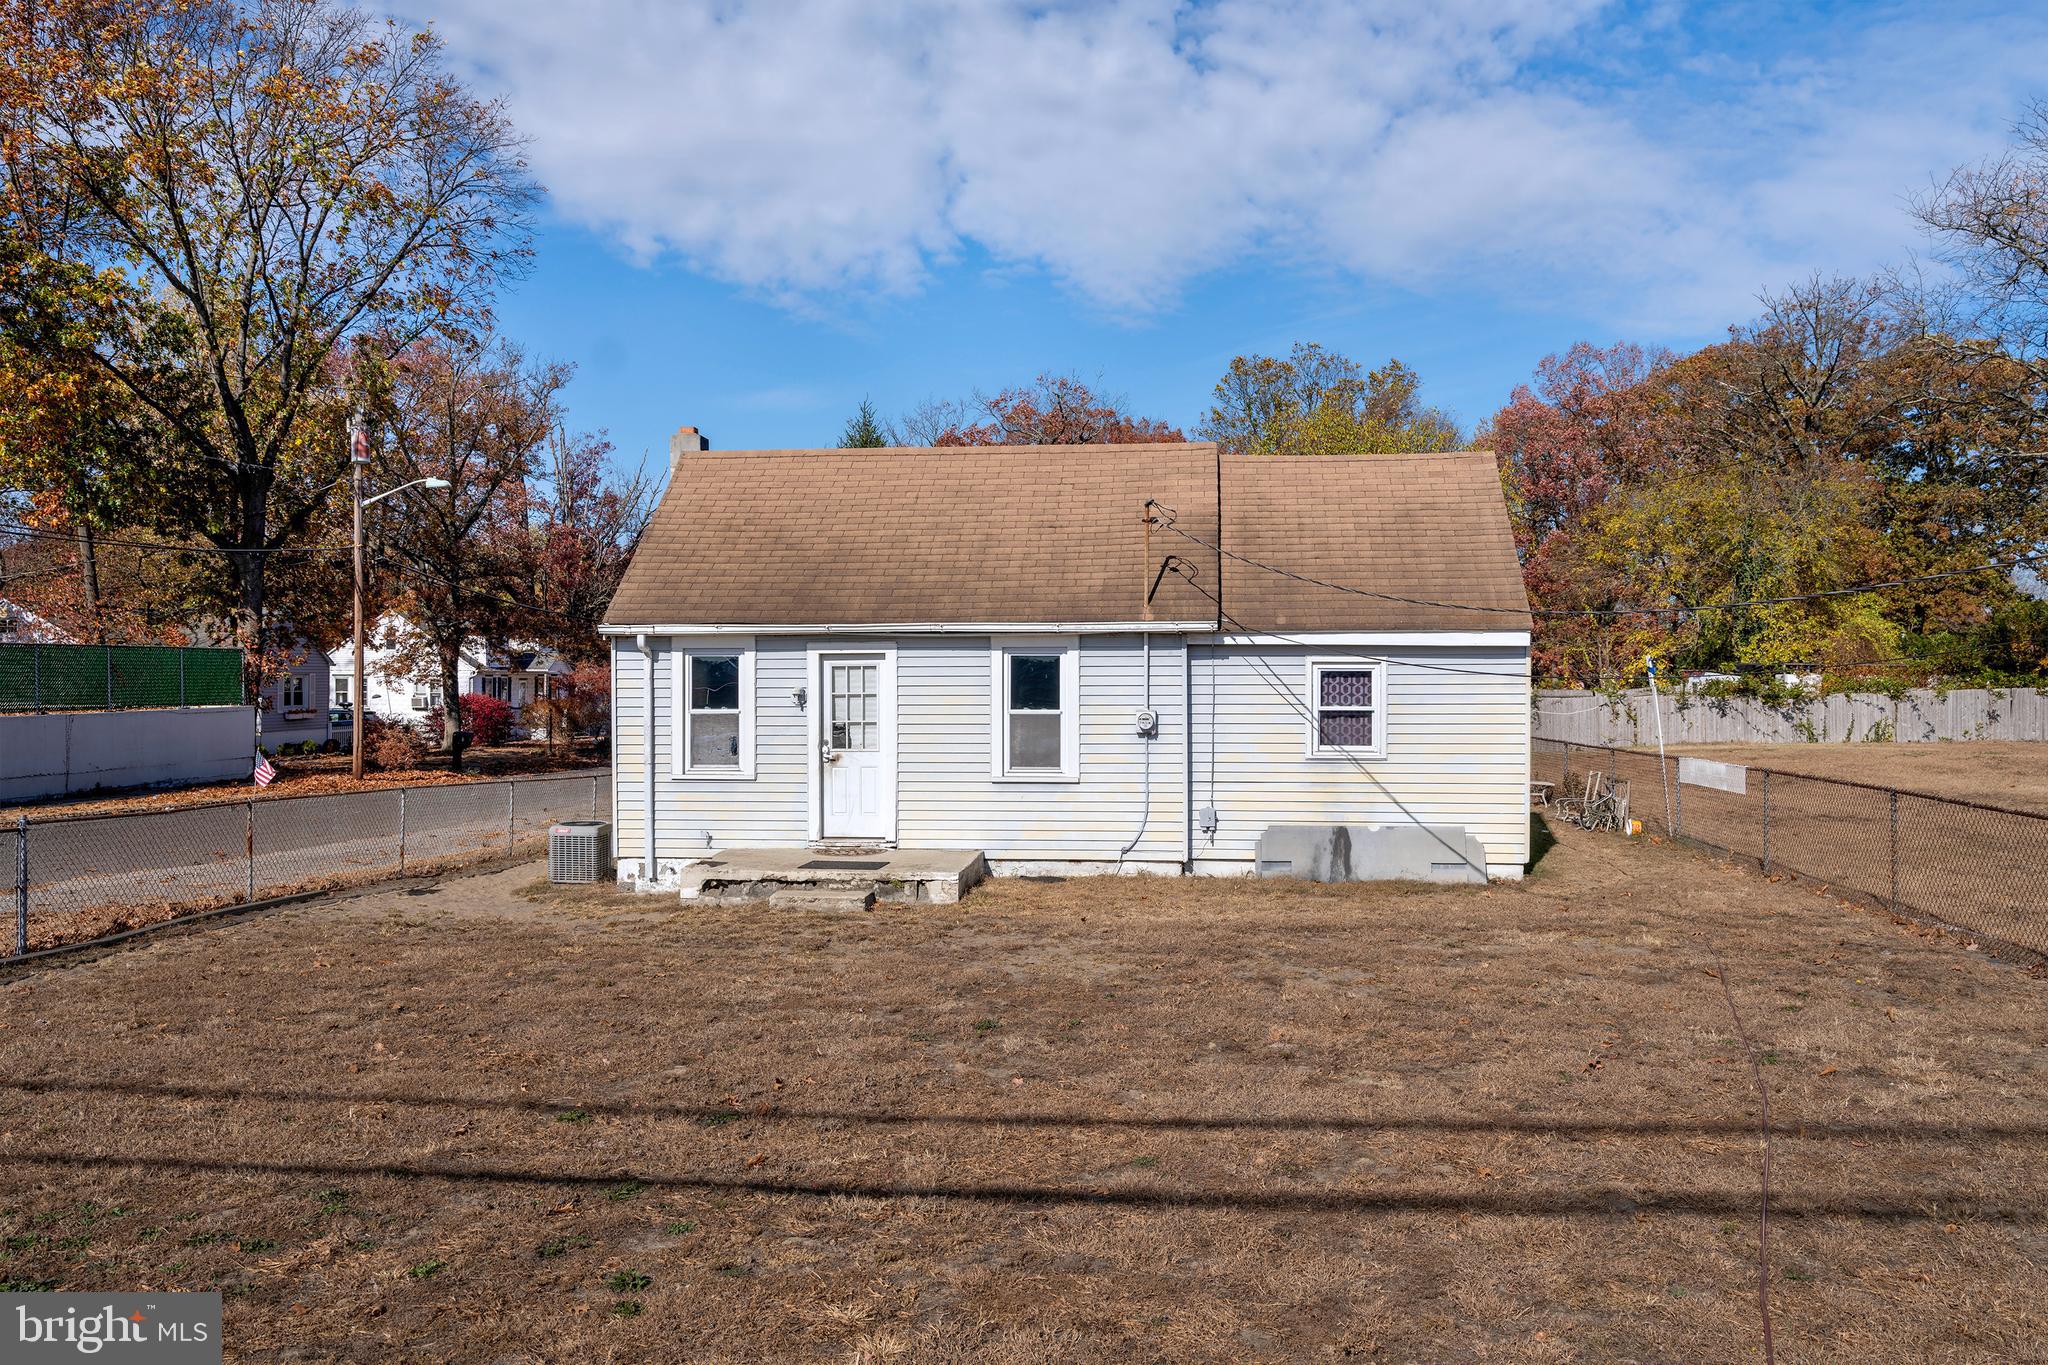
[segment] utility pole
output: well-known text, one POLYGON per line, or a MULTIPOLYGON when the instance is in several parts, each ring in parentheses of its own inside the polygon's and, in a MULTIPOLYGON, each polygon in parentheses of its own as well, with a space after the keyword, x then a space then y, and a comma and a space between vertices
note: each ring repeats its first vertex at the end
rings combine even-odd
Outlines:
POLYGON ((354 676, 352 704, 352 776, 359 780, 364 776, 364 715, 366 704, 364 595, 365 591, 364 546, 364 516, 366 508, 413 487, 447 489, 450 481, 435 476, 417 479, 365 498, 363 490, 364 472, 370 461, 370 446, 362 415, 358 413, 352 421, 350 436, 353 515, 354 582, 353 587, 353 644, 354 676))
POLYGON ((351 775, 359 781, 364 775, 364 705, 366 699, 364 597, 365 593, 363 476, 369 457, 368 441, 361 414, 357 414, 350 431, 353 520, 353 675, 351 691, 351 775))

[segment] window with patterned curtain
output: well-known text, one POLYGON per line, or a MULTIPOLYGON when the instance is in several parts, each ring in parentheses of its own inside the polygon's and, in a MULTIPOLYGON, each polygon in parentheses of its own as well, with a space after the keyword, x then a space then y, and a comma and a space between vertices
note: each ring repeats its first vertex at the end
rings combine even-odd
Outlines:
POLYGON ((1310 738, 1311 754, 1380 756, 1384 752, 1383 714, 1384 664, 1356 662, 1311 661, 1309 682, 1314 714, 1310 738))

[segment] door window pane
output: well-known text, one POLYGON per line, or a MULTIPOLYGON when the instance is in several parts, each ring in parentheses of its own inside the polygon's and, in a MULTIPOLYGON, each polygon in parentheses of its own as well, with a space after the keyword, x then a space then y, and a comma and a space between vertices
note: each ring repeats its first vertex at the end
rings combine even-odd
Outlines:
POLYGON ((693 714, 690 718, 689 766, 696 768, 736 768, 739 764, 739 717, 736 712, 727 714, 693 714))
POLYGON ((691 706, 693 710, 737 710, 739 706, 739 661, 737 656, 692 656, 691 706))
POLYGON ((1013 770, 1032 769, 1059 770, 1061 766, 1061 717, 1057 711, 1017 711, 1010 715, 1010 765, 1013 770))
POLYGON ((1058 711, 1060 707, 1060 657, 1056 655, 1012 655, 1010 662, 1010 706, 1012 710, 1058 711))
POLYGON ((829 670, 831 746, 844 751, 870 752, 879 749, 879 669, 876 664, 832 664, 829 670))

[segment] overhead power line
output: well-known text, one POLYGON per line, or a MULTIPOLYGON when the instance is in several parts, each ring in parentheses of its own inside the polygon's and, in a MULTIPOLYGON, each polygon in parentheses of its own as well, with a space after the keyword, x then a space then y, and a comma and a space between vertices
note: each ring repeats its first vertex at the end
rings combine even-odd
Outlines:
POLYGON ((1246 566, 1315 587, 1389 602, 1500 615, 1530 615, 1546 618, 1611 618, 1652 615, 1687 615, 1711 611, 1740 610, 1862 594, 2016 568, 2048 560, 2048 555, 2027 554, 1972 566, 1824 590, 1766 598, 1679 606, 1646 606, 1600 609, 1523 608, 1464 603, 1391 594, 1328 581, 1245 556, 1177 527, 1171 520, 1161 519, 1156 523, 1164 529, 1246 566))
POLYGON ((1216 605, 1220 620, 1234 627, 1239 635, 1275 640, 1328 656, 1371 663, 1390 664, 1436 672, 1482 677, 1497 680, 1513 676, 1498 670, 1467 668, 1429 662, 1404 655, 1400 657, 1360 652, 1338 645, 1302 639, 1277 632, 1248 627, 1224 611, 1220 600, 1189 575, 1179 574, 1193 589, 1216 605))
MULTIPOLYGON (((189 545, 122 539, 111 539, 95 535, 90 543, 96 548, 107 547, 135 549, 150 552, 188 554, 207 553, 232 555, 255 554, 296 554, 351 553, 350 545, 254 547, 248 549, 207 545, 189 545)), ((47 530, 11 524, 0 525, 0 535, 13 535, 77 545, 78 538, 75 532, 47 530)))

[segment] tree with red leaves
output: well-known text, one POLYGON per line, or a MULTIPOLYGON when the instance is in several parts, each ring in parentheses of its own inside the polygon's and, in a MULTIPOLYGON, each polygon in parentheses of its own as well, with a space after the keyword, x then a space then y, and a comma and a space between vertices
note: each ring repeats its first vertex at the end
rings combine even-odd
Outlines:
POLYGON ((1164 421, 1132 415, 1122 397, 1101 394, 1073 374, 1041 373, 1030 384, 1006 388, 993 395, 977 392, 970 401, 948 404, 929 404, 906 417, 903 424, 911 443, 943 447, 1179 442, 1186 439, 1180 429, 1164 421))
POLYGON ((611 465, 613 446, 603 433, 571 433, 557 424, 539 455, 517 515, 518 525, 503 532, 516 556, 524 601, 543 605, 520 624, 524 633, 572 663, 601 656, 605 651, 596 630, 653 510, 658 490, 644 467, 620 474, 611 465))

